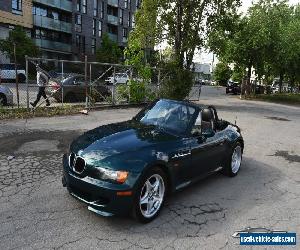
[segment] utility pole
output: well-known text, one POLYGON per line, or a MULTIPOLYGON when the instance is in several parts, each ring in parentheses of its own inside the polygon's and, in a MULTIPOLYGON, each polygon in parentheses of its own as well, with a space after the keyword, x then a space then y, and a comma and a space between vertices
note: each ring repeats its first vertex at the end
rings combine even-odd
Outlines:
POLYGON ((17 67, 16 52, 16 43, 14 43, 14 57, 15 71, 16 81, 16 85, 17 101, 17 106, 19 109, 19 95, 18 82, 18 78, 17 67))

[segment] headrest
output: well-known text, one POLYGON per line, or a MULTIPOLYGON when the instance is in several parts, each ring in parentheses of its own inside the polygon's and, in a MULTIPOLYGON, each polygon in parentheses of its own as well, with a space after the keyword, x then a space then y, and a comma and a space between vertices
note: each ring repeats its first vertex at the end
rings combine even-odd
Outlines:
POLYGON ((211 110, 206 108, 202 110, 202 121, 211 122, 209 121, 213 120, 213 115, 211 110))

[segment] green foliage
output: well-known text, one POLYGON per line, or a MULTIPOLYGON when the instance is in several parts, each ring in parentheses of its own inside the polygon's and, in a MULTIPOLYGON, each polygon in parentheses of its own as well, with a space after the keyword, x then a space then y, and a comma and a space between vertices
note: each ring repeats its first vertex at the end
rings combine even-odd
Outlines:
POLYGON ((102 37, 102 43, 100 48, 98 49, 97 50, 96 55, 97 61, 104 63, 117 63, 121 62, 122 58, 122 51, 118 46, 118 44, 110 39, 107 33, 104 33, 102 37))
POLYGON ((300 5, 290 7, 286 1, 276 0, 278 1, 264 0, 260 0, 259 2, 251 6, 245 16, 233 15, 229 18, 227 23, 220 22, 212 28, 215 30, 210 35, 208 44, 209 48, 217 54, 222 60, 235 65, 238 70, 238 72, 234 72, 234 78, 241 78, 239 72, 244 72, 247 76, 249 86, 250 82, 251 71, 254 67, 258 80, 263 80, 266 84, 270 84, 273 78, 280 77, 280 83, 285 76, 292 83, 300 82, 300 20, 300 5), (229 27, 228 23, 232 24, 229 27))
POLYGON ((118 99, 125 100, 130 103, 142 103, 146 101, 151 101, 155 99, 155 93, 150 90, 144 82, 141 82, 132 80, 127 84, 118 85, 117 87, 118 99))
POLYGON ((245 74, 245 72, 244 68, 240 67, 237 65, 235 65, 233 70, 232 73, 231 78, 233 81, 241 83, 243 78, 245 74))
POLYGON ((231 76, 232 72, 232 71, 228 65, 228 64, 223 62, 219 62, 216 66, 215 68, 213 77, 215 81, 217 81, 219 85, 226 86, 227 83, 231 76))
POLYGON ((194 82, 193 79, 193 75, 191 71, 178 67, 178 64, 174 62, 167 62, 164 66, 163 72, 164 78, 161 83, 160 90, 160 97, 173 99, 178 100, 182 100, 186 98, 187 97, 194 82))
POLYGON ((16 26, 14 29, 9 32, 9 34, 8 38, 4 40, 0 40, 0 50, 7 53, 11 59, 12 60, 14 60, 14 43, 16 46, 16 57, 17 63, 24 65, 25 65, 25 56, 27 55, 31 57, 35 57, 39 54, 39 50, 38 48, 30 37, 28 37, 26 33, 22 27, 16 26))

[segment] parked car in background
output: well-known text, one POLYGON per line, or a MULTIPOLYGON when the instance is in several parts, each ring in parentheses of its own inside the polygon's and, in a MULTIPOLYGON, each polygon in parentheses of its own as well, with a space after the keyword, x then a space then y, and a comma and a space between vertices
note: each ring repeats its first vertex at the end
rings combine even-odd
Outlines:
MULTIPOLYGON (((64 74, 64 76, 61 75, 57 78, 51 78, 49 82, 49 87, 45 89, 47 94, 52 96, 59 102, 61 102, 63 92, 63 98, 65 102, 78 102, 85 101, 86 95, 86 87, 85 78, 83 75, 75 74, 64 74), (63 91, 62 88, 60 88, 63 87, 63 91)), ((105 86, 96 83, 92 86, 88 85, 88 90, 90 94, 90 86, 92 89, 92 97, 97 101, 103 101, 106 97, 111 96, 111 91, 105 86)), ((89 85, 89 78, 88 83, 89 85)))
POLYGON ((13 105, 13 94, 11 90, 6 86, 2 85, 0 85, 0 106, 13 105))
POLYGON ((235 94, 240 94, 241 92, 241 88, 239 84, 237 83, 239 82, 229 81, 228 82, 226 88, 226 94, 231 93, 237 95, 235 94))
MULTIPOLYGON (((107 85, 120 84, 128 84, 130 80, 130 76, 129 74, 125 72, 126 73, 117 73, 116 72, 115 77, 113 75, 107 78, 105 81, 107 85)), ((132 80, 142 82, 142 79, 141 79, 134 77, 133 76, 132 80)))
MULTIPOLYGON (((16 81, 16 77, 15 64, 0 64, 0 77, 2 82, 14 82, 16 81)), ((26 74, 25 70, 22 66, 18 65, 17 64, 17 70, 18 80, 21 84, 22 83, 26 81, 26 74)))

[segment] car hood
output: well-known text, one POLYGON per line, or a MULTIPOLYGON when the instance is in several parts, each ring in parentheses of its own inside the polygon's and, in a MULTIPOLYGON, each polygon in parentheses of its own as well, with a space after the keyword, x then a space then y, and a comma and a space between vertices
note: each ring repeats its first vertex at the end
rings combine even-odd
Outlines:
POLYGON ((102 165, 105 163, 106 166, 116 163, 116 159, 124 161, 134 158, 136 159, 142 156, 145 150, 149 153, 153 148, 159 144, 162 145, 177 139, 178 137, 162 131, 153 126, 148 126, 132 120, 130 121, 112 124, 99 127, 87 132, 72 142, 69 150, 84 158, 88 164, 96 166, 102 165))

